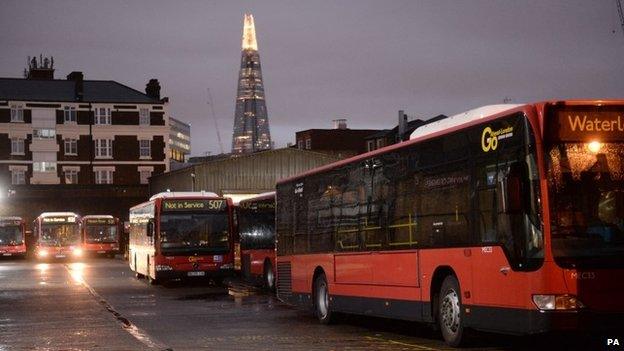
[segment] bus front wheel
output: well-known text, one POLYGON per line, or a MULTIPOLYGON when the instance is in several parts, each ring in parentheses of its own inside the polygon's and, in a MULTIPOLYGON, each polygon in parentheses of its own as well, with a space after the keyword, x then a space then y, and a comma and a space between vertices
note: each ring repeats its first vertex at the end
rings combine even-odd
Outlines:
POLYGON ((447 276, 444 280, 442 284, 439 297, 438 314, 438 323, 444 339, 449 346, 456 347, 460 345, 462 341, 464 322, 462 316, 462 310, 461 295, 457 279, 453 276, 447 276))
POLYGON ((271 292, 275 290, 275 274, 271 263, 267 260, 264 266, 264 273, 263 275, 264 285, 267 290, 271 292))
POLYGON ((320 273, 317 277, 314 284, 314 307, 316 316, 321 324, 330 324, 332 320, 332 313, 330 305, 329 291, 327 281, 324 273, 320 273))

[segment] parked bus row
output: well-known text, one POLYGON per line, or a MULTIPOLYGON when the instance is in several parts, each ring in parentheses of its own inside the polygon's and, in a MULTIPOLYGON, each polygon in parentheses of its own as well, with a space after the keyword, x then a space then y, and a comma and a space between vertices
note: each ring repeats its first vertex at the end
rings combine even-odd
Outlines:
POLYGON ((618 298, 624 289, 624 101, 565 101, 532 104, 487 106, 425 125, 413 131, 410 140, 319 168, 278 182, 276 192, 240 202, 236 211, 231 201, 210 193, 163 193, 130 210, 130 268, 154 282, 163 279, 197 276, 223 277, 238 267, 237 251, 240 247, 240 266, 244 277, 262 281, 269 288, 276 287, 278 299, 290 304, 312 308, 321 323, 330 323, 336 312, 376 316, 429 323, 438 327, 448 345, 460 346, 466 328, 512 334, 533 334, 559 330, 586 331, 624 329, 624 300, 618 298))
MULTIPOLYGON (((73 259, 80 258, 86 255, 104 255, 112 257, 119 252, 120 233, 122 229, 119 220, 109 215, 90 215, 81 217, 77 214, 72 212, 45 212, 38 216, 32 223, 32 233, 31 250, 37 259, 73 259)), ((26 257, 29 250, 27 246, 26 223, 21 217, 0 217, 0 255, 7 257, 26 257)))

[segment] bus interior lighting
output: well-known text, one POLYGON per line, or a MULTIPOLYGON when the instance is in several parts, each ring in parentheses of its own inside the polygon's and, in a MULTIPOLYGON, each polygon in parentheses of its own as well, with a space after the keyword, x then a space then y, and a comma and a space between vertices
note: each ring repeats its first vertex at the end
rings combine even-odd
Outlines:
POLYGON ((595 154, 599 153, 603 144, 598 141, 592 141, 587 144, 589 151, 590 151, 595 154))

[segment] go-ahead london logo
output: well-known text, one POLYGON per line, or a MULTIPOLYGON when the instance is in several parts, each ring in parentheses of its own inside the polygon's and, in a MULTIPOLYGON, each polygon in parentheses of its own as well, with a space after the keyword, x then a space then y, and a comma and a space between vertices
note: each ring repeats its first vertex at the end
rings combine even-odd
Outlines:
POLYGON ((487 127, 483 130, 481 140, 481 147, 484 152, 488 152, 491 150, 496 150, 498 146, 499 141, 513 136, 513 127, 509 126, 494 131, 491 127, 487 127))

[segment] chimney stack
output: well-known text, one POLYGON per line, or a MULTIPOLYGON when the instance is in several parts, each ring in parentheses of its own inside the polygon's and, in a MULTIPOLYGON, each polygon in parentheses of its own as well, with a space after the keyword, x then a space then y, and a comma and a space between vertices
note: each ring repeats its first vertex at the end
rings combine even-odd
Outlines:
POLYGON ((347 129, 347 120, 345 119, 337 119, 333 120, 333 129, 347 129))
POLYGON ((75 100, 78 101, 83 101, 84 93, 84 77, 82 72, 78 71, 74 71, 67 75, 67 80, 70 81, 74 81, 75 83, 75 100))
POLYGON ((148 96, 157 100, 160 100, 160 93, 161 87, 158 80, 156 79, 150 79, 146 86, 146 87, 145 91, 148 96))

